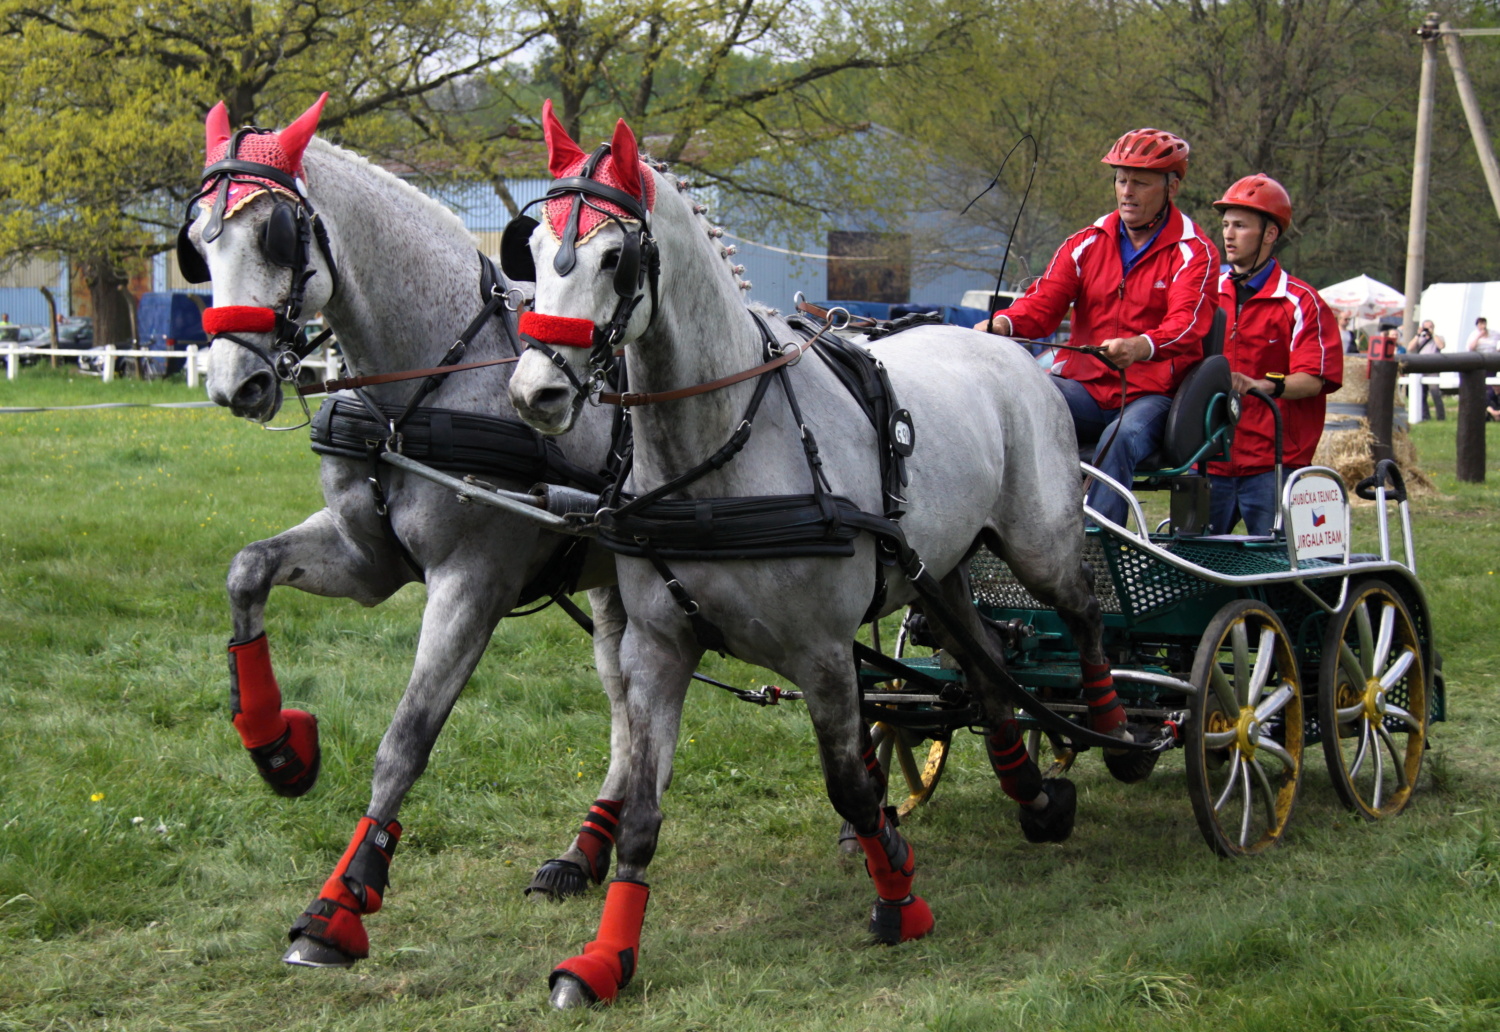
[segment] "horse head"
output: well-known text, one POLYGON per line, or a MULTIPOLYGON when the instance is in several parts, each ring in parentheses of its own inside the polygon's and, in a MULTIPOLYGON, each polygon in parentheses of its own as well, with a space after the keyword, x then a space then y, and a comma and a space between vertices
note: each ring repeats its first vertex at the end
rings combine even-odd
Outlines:
POLYGON ((597 388, 617 352, 637 342, 663 320, 666 301, 659 279, 660 252, 654 231, 659 220, 675 233, 679 219, 693 216, 666 181, 641 160, 635 135, 623 119, 617 123, 611 140, 588 155, 571 139, 553 113, 550 99, 543 108, 543 126, 554 184, 542 201, 541 220, 520 216, 507 229, 501 255, 509 278, 536 281, 534 310, 523 315, 521 332, 529 347, 511 380, 510 397, 521 417, 543 432, 557 434, 569 430, 590 387, 597 388))
POLYGON ((318 224, 307 189, 302 157, 316 129, 326 95, 280 132, 249 128, 232 131, 224 104, 217 104, 207 115, 205 168, 202 188, 192 201, 178 241, 178 261, 185 277, 193 281, 212 280, 214 305, 204 313, 205 329, 213 340, 207 385, 209 398, 237 415, 264 423, 272 419, 282 404, 282 384, 293 365, 284 353, 309 317, 324 308, 337 288, 333 249, 325 228, 318 224))

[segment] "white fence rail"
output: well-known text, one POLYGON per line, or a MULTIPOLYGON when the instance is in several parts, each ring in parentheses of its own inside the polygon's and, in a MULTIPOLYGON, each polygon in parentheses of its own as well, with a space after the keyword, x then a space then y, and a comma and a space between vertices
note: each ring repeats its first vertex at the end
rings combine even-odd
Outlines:
MULTIPOLYGON (((1424 411, 1423 396, 1427 387, 1436 387, 1443 391, 1456 391, 1459 386, 1460 375, 1457 371, 1432 374, 1407 374, 1400 377, 1398 382, 1406 389, 1408 423, 1422 422, 1427 417, 1424 411)), ((1491 375, 1484 380, 1488 386, 1500 386, 1500 375, 1491 375)))
MULTIPOLYGON (((198 387, 203 374, 207 372, 211 349, 189 344, 182 350, 118 349, 111 344, 99 349, 40 348, 14 343, 8 343, 0 347, 0 354, 5 355, 6 379, 17 380, 22 358, 54 356, 73 358, 88 356, 103 360, 102 382, 111 382, 116 375, 115 360, 125 358, 150 359, 160 361, 185 360, 184 368, 188 387, 198 387)), ((339 354, 329 346, 321 350, 321 357, 310 356, 301 363, 304 368, 322 369, 325 373, 320 379, 332 379, 341 375, 342 365, 339 354)))

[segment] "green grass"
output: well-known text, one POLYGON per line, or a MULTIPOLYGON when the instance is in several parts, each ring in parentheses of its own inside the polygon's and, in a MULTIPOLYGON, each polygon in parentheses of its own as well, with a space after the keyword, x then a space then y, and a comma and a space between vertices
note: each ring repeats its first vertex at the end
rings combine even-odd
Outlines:
MULTIPOLYGON (((503 623, 408 804, 386 910, 367 919, 374 956, 350 972, 291 970, 278 963, 287 925, 315 894, 364 809, 374 751, 409 672, 424 594, 411 586, 375 610, 278 589, 266 617, 285 697, 318 713, 325 743, 322 781, 308 798, 282 801, 262 787, 227 720, 223 574, 237 548, 297 522, 319 506, 314 459, 301 435, 271 435, 216 410, 126 410, 0 415, 0 1029, 531 1029, 1080 1030, 1495 1029, 1500 1023, 1500 827, 1494 808, 1500 717, 1492 692, 1500 648, 1500 427, 1490 427, 1488 483, 1453 482, 1453 422, 1417 426, 1416 445, 1441 494, 1414 502, 1420 564, 1448 674, 1450 722, 1436 727, 1421 790, 1407 814, 1374 827, 1348 818, 1312 755, 1293 826, 1283 847, 1250 863, 1216 861, 1195 830, 1179 755, 1169 755, 1145 785, 1118 786, 1091 755, 1078 764, 1079 830, 1063 846, 1028 847, 977 746, 961 735, 936 798, 905 823, 939 927, 932 938, 894 949, 868 947, 863 929, 872 889, 859 864, 839 858, 806 714, 795 704, 756 710, 706 687, 690 693, 637 979, 609 1012, 555 1015, 545 1009, 546 972, 593 936, 600 895, 560 906, 529 904, 520 893, 535 865, 565 845, 604 771, 607 717, 584 638, 556 612, 503 623)), ((0 388, 0 406, 194 398, 181 384, 110 384, 31 368, 0 388)), ((716 660, 705 669, 736 684, 757 685, 764 672, 716 660)), ((1355 546, 1369 547, 1370 509, 1360 509, 1355 546)))

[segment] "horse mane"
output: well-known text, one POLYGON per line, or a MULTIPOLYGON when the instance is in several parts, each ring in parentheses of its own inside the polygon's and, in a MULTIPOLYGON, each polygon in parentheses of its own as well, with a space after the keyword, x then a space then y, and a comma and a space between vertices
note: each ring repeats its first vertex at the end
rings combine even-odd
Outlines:
MULTIPOLYGON (((659 192, 659 198, 680 195, 680 200, 690 211, 716 249, 719 256, 724 261, 729 273, 739 290, 748 292, 754 285, 742 277, 746 266, 732 262, 738 246, 717 243, 725 233, 723 227, 714 224, 707 217, 708 205, 697 200, 690 192, 692 185, 689 181, 675 174, 665 162, 657 162, 644 155, 642 159, 673 189, 659 192)), ((756 303, 758 307, 771 314, 776 314, 774 309, 756 303)))
POLYGON ((461 237, 468 246, 478 247, 478 241, 459 216, 448 207, 396 175, 375 164, 360 154, 315 136, 309 142, 305 155, 313 156, 315 165, 319 159, 328 158, 348 165, 353 173, 399 196, 430 218, 435 227, 461 237))

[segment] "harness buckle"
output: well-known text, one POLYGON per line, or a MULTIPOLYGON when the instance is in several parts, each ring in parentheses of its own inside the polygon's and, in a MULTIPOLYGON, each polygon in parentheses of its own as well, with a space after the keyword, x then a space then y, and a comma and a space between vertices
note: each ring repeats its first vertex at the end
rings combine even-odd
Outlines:
POLYGON ((701 611, 698 602, 689 596, 685 588, 677 579, 674 578, 666 582, 666 587, 678 602, 686 616, 691 617, 696 615, 701 611))
POLYGON ((374 506, 376 514, 382 517, 386 516, 389 510, 378 478, 372 475, 367 478, 374 498, 374 506))
MULTIPOLYGON (((528 304, 529 300, 521 289, 517 287, 512 287, 504 292, 504 306, 508 311, 519 312, 528 304)), ((498 291, 498 283, 494 289, 498 291)))

